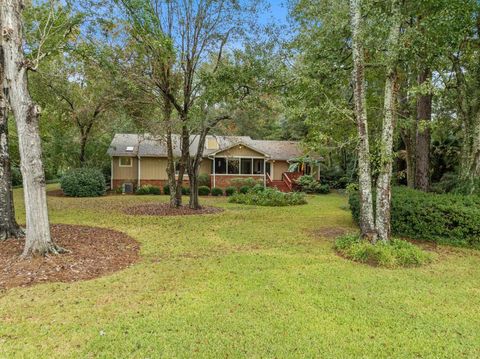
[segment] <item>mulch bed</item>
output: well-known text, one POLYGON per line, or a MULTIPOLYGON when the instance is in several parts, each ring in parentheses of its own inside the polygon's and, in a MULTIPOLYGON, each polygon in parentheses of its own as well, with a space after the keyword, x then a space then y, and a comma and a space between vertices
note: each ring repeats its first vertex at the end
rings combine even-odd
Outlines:
POLYGON ((123 209, 124 213, 129 215, 168 216, 196 215, 212 214, 216 213, 223 212, 222 208, 206 206, 202 206, 201 209, 195 210, 191 209, 187 206, 182 206, 178 208, 170 208, 168 203, 154 203, 150 204, 143 204, 127 207, 123 209))
POLYGON ((70 251, 70 253, 25 259, 20 259, 24 244, 24 240, 9 240, 0 242, 0 291, 14 287, 24 287, 43 282, 71 282, 96 278, 126 268, 139 260, 139 243, 125 234, 114 230, 84 226, 58 224, 51 226, 51 233, 53 241, 58 245, 70 251))

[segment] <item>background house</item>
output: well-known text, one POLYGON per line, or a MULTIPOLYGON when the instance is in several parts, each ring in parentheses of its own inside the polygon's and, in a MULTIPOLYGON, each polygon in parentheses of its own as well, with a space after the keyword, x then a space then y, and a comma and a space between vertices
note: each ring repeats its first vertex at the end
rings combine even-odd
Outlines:
MULTIPOLYGON (((247 136, 217 136, 209 135, 206 139, 202 162, 200 168, 200 174, 209 174, 211 187, 225 188, 231 185, 231 180, 235 178, 253 178, 259 180, 266 186, 276 187, 282 190, 287 191, 292 189, 294 179, 303 174, 314 174, 319 177, 318 166, 307 165, 299 168, 293 172, 289 172, 289 168, 292 161, 306 154, 299 142, 289 141, 254 140, 247 136)), ((147 184, 163 187, 168 182, 167 169, 167 151, 165 139, 161 137, 155 138, 150 135, 124 134, 116 134, 113 139, 108 151, 111 158, 111 187, 115 189, 125 185, 132 188, 147 184)), ((181 154, 180 149, 180 136, 174 134, 174 156, 179 158, 181 154)), ((192 135, 190 143, 190 152, 193 156, 198 146, 198 136, 192 135)), ((188 183, 188 176, 185 176, 185 182, 188 183)))

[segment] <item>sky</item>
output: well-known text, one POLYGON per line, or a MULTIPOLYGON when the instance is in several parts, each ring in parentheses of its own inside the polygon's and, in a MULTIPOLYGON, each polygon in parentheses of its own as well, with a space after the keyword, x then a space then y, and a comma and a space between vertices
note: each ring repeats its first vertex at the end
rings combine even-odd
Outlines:
POLYGON ((274 20, 276 24, 280 23, 286 23, 287 21, 288 10, 287 9, 286 0, 265 0, 270 6, 270 11, 264 13, 260 15, 261 21, 266 23, 272 20, 274 20))

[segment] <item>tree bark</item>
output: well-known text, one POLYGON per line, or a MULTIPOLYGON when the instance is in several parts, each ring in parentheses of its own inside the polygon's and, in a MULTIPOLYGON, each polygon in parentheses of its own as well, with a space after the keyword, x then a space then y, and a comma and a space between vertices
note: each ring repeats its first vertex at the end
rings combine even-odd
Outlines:
POLYGON ((26 237, 24 250, 22 256, 54 254, 61 253, 62 249, 56 246, 51 239, 47 206, 44 169, 43 169, 41 145, 38 126, 40 110, 33 101, 29 93, 27 79, 28 62, 23 53, 23 33, 22 12, 24 8, 24 2, 17 0, 2 0, 0 11, 0 18, 2 38, 2 45, 4 50, 5 72, 6 84, 9 90, 8 98, 16 123, 19 140, 19 149, 20 153, 26 215, 26 237))
POLYGON ((24 235, 23 229, 16 223, 13 196, 11 172, 11 167, 8 142, 8 117, 7 104, 4 95, 8 90, 4 87, 3 54, 2 48, 0 45, 0 241, 10 238, 18 238, 24 235))
POLYGON ((200 132, 197 149, 195 156, 191 160, 189 166, 188 171, 190 186, 190 194, 189 207, 192 209, 200 209, 201 207, 199 201, 198 190, 198 186, 199 168, 202 160, 206 137, 209 131, 209 127, 200 132))
MULTIPOLYGON (((429 180, 430 172, 430 143, 431 141, 430 126, 432 110, 432 93, 422 94, 417 95, 416 137, 415 148, 416 159, 415 157, 415 188, 424 191, 428 191, 430 182, 429 180)), ((426 68, 422 70, 418 76, 418 85, 422 85, 430 81, 431 75, 430 69, 426 68)))
POLYGON ((358 148, 358 166, 359 184, 360 206, 360 227, 362 237, 375 243, 377 237, 375 229, 373 209, 370 157, 366 102, 364 64, 364 53, 361 29, 361 0, 350 0, 351 23, 352 33, 353 74, 354 107, 359 139, 358 148))
POLYGON ((377 179, 376 198, 376 229, 379 240, 386 241, 390 238, 391 181, 392 175, 393 153, 393 134, 396 121, 397 79, 398 43, 401 23, 400 10, 400 5, 398 0, 392 0, 392 23, 387 44, 387 73, 385 85, 384 106, 384 114, 380 152, 380 159, 379 174, 377 179))

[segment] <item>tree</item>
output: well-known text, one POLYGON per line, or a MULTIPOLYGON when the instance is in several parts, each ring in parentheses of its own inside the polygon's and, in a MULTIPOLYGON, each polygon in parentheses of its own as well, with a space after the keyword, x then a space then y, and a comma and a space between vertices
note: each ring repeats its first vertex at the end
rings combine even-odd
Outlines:
POLYGON ((228 117, 224 114, 218 116, 205 125, 198 126, 192 113, 203 106, 201 99, 204 88, 199 73, 202 64, 213 58, 217 62, 211 69, 215 73, 221 65, 224 48, 228 41, 239 40, 243 30, 249 26, 249 15, 255 11, 256 1, 240 2, 229 0, 214 1, 210 0, 200 1, 138 1, 120 0, 128 16, 137 27, 135 34, 146 49, 164 50, 153 55, 157 58, 162 57, 172 61, 161 61, 162 66, 156 68, 160 73, 160 81, 155 82, 163 100, 168 101, 178 116, 180 135, 180 144, 181 156, 178 162, 179 173, 178 178, 182 179, 185 170, 188 174, 191 190, 189 206, 193 209, 199 209, 197 176, 203 153, 203 147, 198 146, 194 155, 190 154, 191 136, 196 134, 191 130, 201 128, 201 132, 197 134, 200 142, 218 122, 228 117), (178 92, 167 79, 167 74, 176 74, 178 81, 178 92))
POLYGON ((24 235, 23 229, 16 222, 13 198, 11 168, 9 150, 8 121, 8 109, 6 100, 4 94, 7 90, 4 79, 3 50, 1 46, 0 47, 0 128, 0 241, 4 240, 11 237, 18 238, 24 235))
POLYGON ((2 0, 0 11, 1 35, 1 43, 4 53, 4 60, 5 82, 8 89, 8 100, 15 118, 19 140, 19 148, 20 152, 26 214, 26 236, 25 247, 22 255, 25 257, 31 255, 45 255, 49 253, 59 253, 63 250, 53 243, 50 234, 45 185, 45 178, 42 161, 41 143, 38 126, 40 110, 31 98, 28 87, 27 71, 32 64, 25 58, 23 50, 23 24, 22 13, 26 4, 19 0, 2 0))
POLYGON ((380 240, 387 241, 390 237, 391 183, 392 175, 393 153, 393 143, 394 129, 397 116, 396 105, 397 101, 398 81, 399 44, 400 30, 402 21, 401 14, 400 0, 392 0, 391 21, 389 36, 387 42, 387 50, 385 62, 386 66, 386 73, 384 103, 384 116, 380 151, 379 172, 377 180, 376 197, 376 217, 375 221, 376 231, 380 240))
POLYGON ((358 145, 358 167, 360 204, 360 227, 362 237, 366 238, 373 242, 376 241, 377 235, 375 229, 375 225, 373 208, 371 170, 370 165, 370 152, 369 145, 366 100, 365 79, 364 70, 365 66, 364 55, 362 25, 362 17, 361 0, 350 0, 351 24, 352 33, 353 77, 353 88, 355 108, 354 112, 357 124, 359 142, 358 145))

